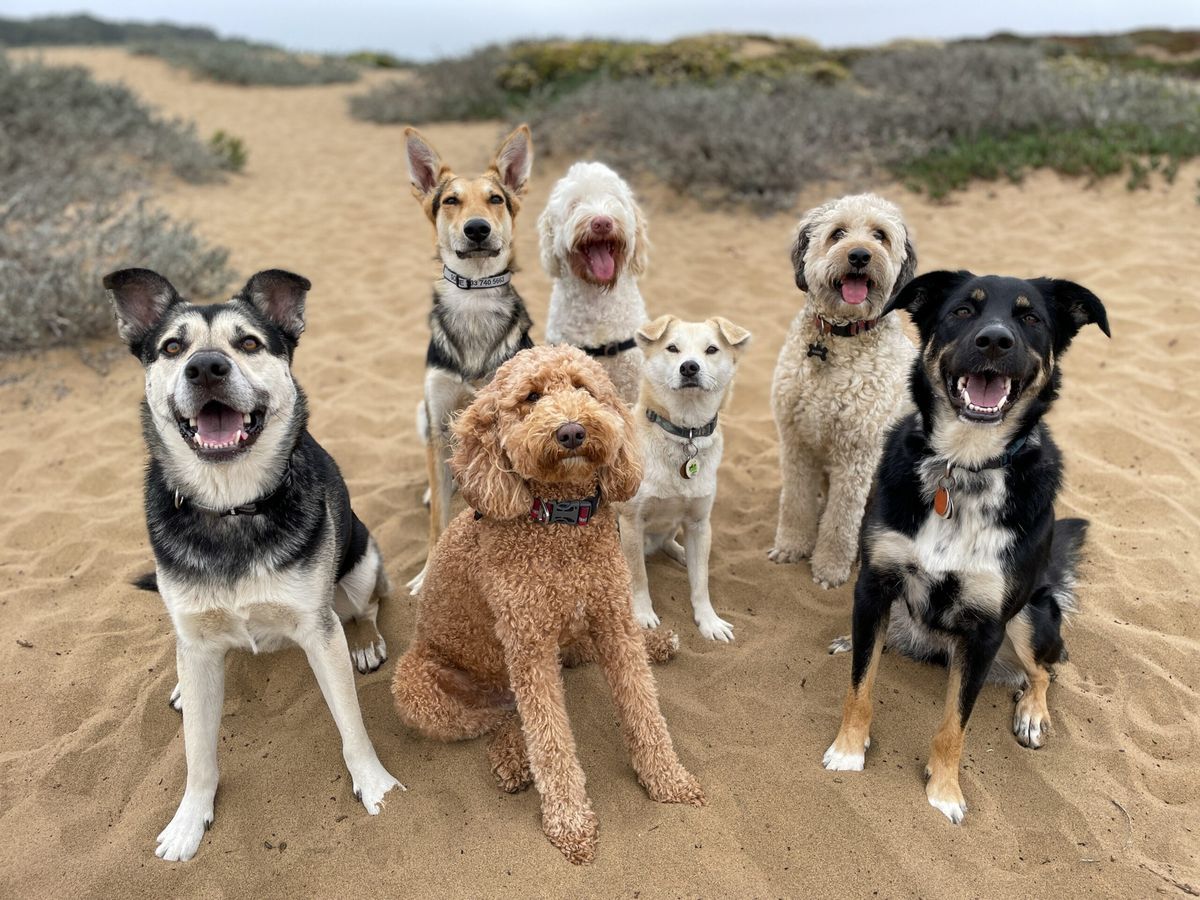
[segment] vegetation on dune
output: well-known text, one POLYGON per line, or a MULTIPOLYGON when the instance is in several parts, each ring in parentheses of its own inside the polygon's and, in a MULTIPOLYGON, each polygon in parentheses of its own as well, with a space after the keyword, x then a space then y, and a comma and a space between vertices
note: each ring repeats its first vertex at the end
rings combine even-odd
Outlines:
POLYGON ((48 16, 22 20, 0 17, 0 46, 14 47, 72 45, 111 45, 143 40, 217 40, 217 34, 209 28, 158 23, 116 22, 102 20, 85 14, 61 16, 48 16))
POLYGON ((138 55, 160 57, 174 66, 186 69, 198 78, 235 85, 296 86, 355 82, 361 75, 360 67, 340 57, 292 53, 275 47, 235 40, 215 41, 161 41, 138 43, 130 51, 138 55))

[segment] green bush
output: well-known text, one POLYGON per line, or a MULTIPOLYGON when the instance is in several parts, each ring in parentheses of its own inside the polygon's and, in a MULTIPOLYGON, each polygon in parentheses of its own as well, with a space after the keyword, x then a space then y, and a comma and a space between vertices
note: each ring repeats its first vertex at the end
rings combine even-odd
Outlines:
POLYGON ((23 20, 0 17, 0 46, 14 47, 64 45, 99 45, 120 44, 141 40, 217 40, 216 32, 204 27, 180 26, 164 23, 110 22, 87 15, 37 17, 23 20))
POLYGON ((219 129, 211 138, 209 144, 210 149, 217 158, 222 169, 234 172, 241 172, 244 168, 248 158, 248 153, 242 140, 219 129))
POLYGON ((345 59, 349 62, 368 68, 389 69, 405 69, 414 67, 414 63, 386 52, 374 51, 358 51, 347 55, 345 59))

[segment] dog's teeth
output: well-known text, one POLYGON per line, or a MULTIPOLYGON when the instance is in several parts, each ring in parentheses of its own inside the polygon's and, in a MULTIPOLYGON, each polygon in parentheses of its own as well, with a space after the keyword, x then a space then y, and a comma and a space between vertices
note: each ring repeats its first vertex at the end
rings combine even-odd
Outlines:
POLYGON ((197 427, 197 419, 193 417, 188 419, 189 425, 193 429, 197 427))
POLYGON ((199 433, 196 433, 193 437, 194 442, 198 445, 203 446, 203 442, 199 433))
POLYGON ((243 424, 250 425, 252 420, 252 417, 250 413, 243 413, 243 424))

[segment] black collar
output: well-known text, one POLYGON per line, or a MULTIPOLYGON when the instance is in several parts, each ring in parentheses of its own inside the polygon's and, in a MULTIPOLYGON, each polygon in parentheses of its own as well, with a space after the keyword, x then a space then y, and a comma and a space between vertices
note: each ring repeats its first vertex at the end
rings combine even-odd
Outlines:
POLYGON ((217 509, 203 506, 187 499, 178 488, 174 493, 174 507, 179 510, 184 504, 189 504, 196 510, 220 517, 254 516, 263 514, 269 506, 270 502, 290 485, 292 481, 291 459, 289 458, 284 475, 279 484, 269 493, 249 503, 228 509, 217 509))
POLYGON ((610 342, 600 346, 583 346, 578 348, 590 356, 602 358, 605 357, 614 357, 623 352, 627 351, 636 347, 637 343, 634 338, 625 339, 627 340, 610 342))
POLYGON ((463 290, 481 289, 501 287, 510 283, 512 278, 511 269, 498 274, 477 279, 472 279, 459 275, 444 264, 443 271, 443 279, 463 290))
POLYGON ((691 428, 684 428, 676 425, 647 407, 646 412, 647 418, 667 432, 677 437, 691 439, 698 437, 706 437, 712 435, 716 430, 719 414, 714 416, 705 426, 691 428))
POLYGON ((879 322, 878 318, 851 321, 845 324, 836 324, 824 318, 818 313, 813 313, 813 322, 819 334, 840 336, 844 337, 857 336, 871 331, 879 322))
MULTIPOLYGON (((599 508, 601 501, 600 491, 598 487, 596 493, 591 497, 579 500, 550 500, 537 497, 533 498, 528 521, 548 525, 561 524, 579 526, 586 526, 599 508)), ((477 521, 484 518, 484 514, 476 509, 473 517, 477 521)))
POLYGON ((970 467, 954 464, 953 469, 961 469, 975 473, 987 470, 1007 467, 1026 444, 1029 435, 1023 435, 1010 443, 1001 455, 992 459, 977 467, 970 467))

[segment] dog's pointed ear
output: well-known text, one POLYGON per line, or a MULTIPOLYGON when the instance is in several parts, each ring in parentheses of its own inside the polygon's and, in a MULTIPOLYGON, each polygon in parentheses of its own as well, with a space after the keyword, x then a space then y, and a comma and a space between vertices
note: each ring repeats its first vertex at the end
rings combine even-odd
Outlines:
POLYGON ((934 323, 942 302, 948 294, 974 276, 966 270, 955 271, 940 270, 924 274, 910 281, 889 300, 880 314, 881 318, 900 308, 908 311, 924 341, 932 332, 934 323))
POLYGON ((158 325, 169 308, 182 300, 168 279, 149 269, 130 268, 113 272, 105 276, 102 282, 109 295, 115 313, 119 335, 135 355, 140 355, 141 343, 158 325))
POLYGON ((453 421, 454 448, 449 464, 466 503, 485 517, 500 519, 512 519, 529 514, 532 506, 532 497, 523 479, 514 472, 510 461, 501 444, 499 414, 501 393, 500 378, 496 376, 453 421))
POLYGON ((659 317, 642 325, 635 334, 635 341, 644 348, 662 340, 665 334, 674 323, 678 321, 677 317, 668 314, 659 317))
POLYGON ((708 323, 716 327, 722 338, 732 350, 739 351, 744 349, 751 339, 751 333, 746 329, 720 316, 709 318, 708 323))
POLYGON ((543 268, 550 277, 559 278, 566 275, 566 268, 564 262, 556 251, 555 244, 555 237, 559 227, 558 217, 554 213, 553 197, 537 220, 537 226, 539 237, 539 256, 543 268))
POLYGON ((311 282, 306 278, 284 270, 273 269, 258 272, 249 279, 240 294, 265 317, 280 328, 295 343, 305 328, 305 304, 307 292, 311 289, 311 282))
POLYGON ((506 137, 497 151, 491 167, 499 176, 504 186, 518 196, 524 193, 531 173, 533 158, 533 150, 530 130, 528 124, 522 124, 506 137))
POLYGON ((450 171, 437 152, 420 133, 417 129, 408 126, 404 132, 409 173, 413 194, 419 200, 423 200, 431 194, 450 171))
POLYGON ((630 197, 634 213, 635 226, 633 238, 633 250, 629 264, 630 273, 636 276, 644 275, 648 265, 649 245, 647 221, 639 205, 630 197))
POLYGON ((896 297, 899 293, 915 276, 917 265, 917 255, 907 228, 904 228, 904 244, 903 248, 904 258, 893 288, 891 299, 896 297))
POLYGON ((1055 352, 1063 352, 1081 328, 1087 324, 1096 324, 1106 336, 1112 338, 1106 310, 1101 300, 1090 290, 1072 281, 1042 277, 1030 281, 1042 295, 1056 319, 1054 336, 1055 352))
POLYGON ((798 224, 791 250, 791 258, 796 286, 802 291, 807 292, 808 286, 805 274, 805 264, 804 260, 809 246, 815 210, 806 214, 798 224))

